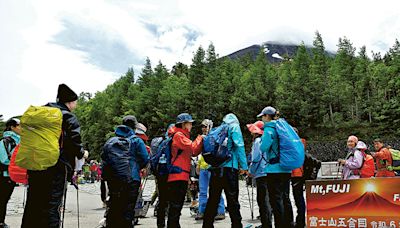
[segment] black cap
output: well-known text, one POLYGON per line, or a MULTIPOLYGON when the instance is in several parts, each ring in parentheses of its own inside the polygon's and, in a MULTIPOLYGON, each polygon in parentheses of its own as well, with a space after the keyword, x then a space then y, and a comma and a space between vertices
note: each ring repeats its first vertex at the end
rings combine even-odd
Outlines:
POLYGON ((138 122, 135 116, 131 115, 127 115, 129 116, 125 116, 122 121, 122 124, 127 126, 133 129, 135 129, 137 124, 138 124, 138 122))
POLYGON ((6 129, 4 130, 8 131, 11 130, 11 127, 17 127, 15 126, 20 125, 20 120, 16 118, 9 118, 11 119, 7 120, 6 125, 6 129))
POLYGON ((64 84, 60 84, 58 88, 57 98, 57 102, 64 103, 74 101, 78 99, 78 97, 76 93, 66 85, 64 84))

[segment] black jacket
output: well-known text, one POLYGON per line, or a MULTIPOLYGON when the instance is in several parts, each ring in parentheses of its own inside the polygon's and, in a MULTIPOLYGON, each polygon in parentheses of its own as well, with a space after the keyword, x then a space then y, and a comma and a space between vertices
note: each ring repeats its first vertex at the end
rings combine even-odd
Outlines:
POLYGON ((77 118, 68 108, 65 104, 61 103, 49 103, 45 106, 48 106, 58 108, 62 111, 63 118, 62 127, 63 134, 61 139, 63 140, 62 145, 61 153, 58 161, 64 163, 68 167, 70 172, 74 170, 75 166, 75 157, 80 159, 84 156, 84 151, 81 138, 80 129, 80 125, 77 118))

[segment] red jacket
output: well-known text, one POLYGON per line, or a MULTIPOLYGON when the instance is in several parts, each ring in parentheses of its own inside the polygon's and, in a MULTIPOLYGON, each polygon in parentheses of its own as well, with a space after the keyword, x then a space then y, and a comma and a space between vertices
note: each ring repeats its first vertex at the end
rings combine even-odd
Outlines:
POLYGON ((396 174, 392 171, 387 170, 387 166, 391 166, 392 164, 392 159, 391 152, 386 148, 382 147, 379 151, 375 153, 374 157, 376 160, 376 164, 377 170, 376 177, 394 177, 395 175, 396 174))
POLYGON ((199 155, 203 148, 203 137, 199 135, 193 142, 190 139, 190 135, 189 131, 174 127, 168 131, 169 136, 172 136, 174 134, 172 142, 171 152, 172 156, 171 161, 172 165, 181 167, 184 171, 180 173, 176 174, 169 174, 168 178, 168 182, 177 181, 189 181, 189 175, 191 163, 191 157, 199 155), (181 154, 177 157, 178 150, 182 150, 181 154))

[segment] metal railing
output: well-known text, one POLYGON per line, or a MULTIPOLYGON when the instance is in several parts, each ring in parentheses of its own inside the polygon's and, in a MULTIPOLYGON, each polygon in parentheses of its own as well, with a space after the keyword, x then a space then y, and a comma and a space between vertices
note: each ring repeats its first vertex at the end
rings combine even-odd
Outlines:
POLYGON ((319 170, 317 178, 320 179, 341 179, 342 173, 342 167, 338 165, 338 163, 337 161, 333 161, 331 162, 323 162, 322 161, 320 170, 319 170))

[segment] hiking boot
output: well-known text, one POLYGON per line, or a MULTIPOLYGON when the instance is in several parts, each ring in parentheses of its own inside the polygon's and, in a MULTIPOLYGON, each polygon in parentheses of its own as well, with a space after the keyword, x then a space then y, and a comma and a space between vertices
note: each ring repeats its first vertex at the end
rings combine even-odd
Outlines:
POLYGON ((218 214, 215 216, 215 220, 224 220, 225 218, 225 214, 218 214))
POLYGON ((195 220, 202 220, 204 218, 204 214, 202 213, 198 213, 195 218, 195 220))

